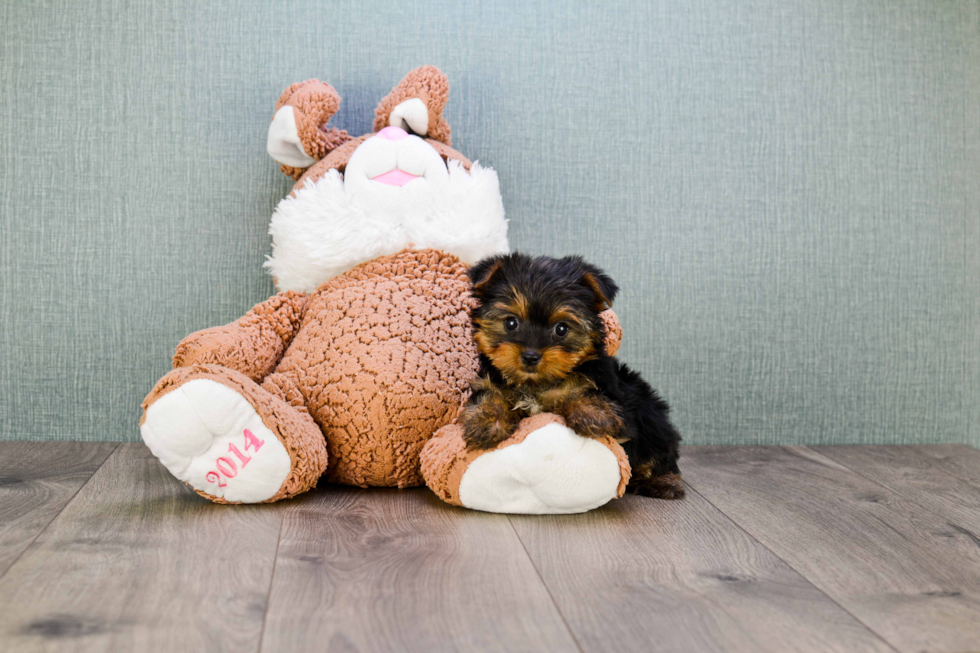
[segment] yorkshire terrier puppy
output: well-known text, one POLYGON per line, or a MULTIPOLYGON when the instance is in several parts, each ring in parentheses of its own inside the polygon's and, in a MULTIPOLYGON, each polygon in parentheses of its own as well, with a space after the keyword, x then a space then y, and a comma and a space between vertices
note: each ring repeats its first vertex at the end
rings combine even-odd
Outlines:
POLYGON ((569 427, 582 436, 595 438, 610 436, 623 444, 633 471, 628 492, 664 499, 680 499, 685 493, 677 464, 680 436, 668 419, 669 407, 639 374, 605 353, 605 330, 599 314, 611 305, 619 287, 599 269, 576 256, 557 259, 516 253, 486 258, 472 267, 469 273, 479 306, 473 313, 475 339, 480 353, 480 372, 472 387, 472 394, 461 418, 466 444, 471 449, 490 449, 509 437, 523 418, 543 411, 561 415, 569 427))

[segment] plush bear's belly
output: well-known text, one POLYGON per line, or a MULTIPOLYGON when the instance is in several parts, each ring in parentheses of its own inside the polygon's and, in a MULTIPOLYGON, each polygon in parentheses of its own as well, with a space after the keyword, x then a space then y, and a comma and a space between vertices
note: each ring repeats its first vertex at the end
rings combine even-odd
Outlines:
POLYGON ((468 309, 472 306, 465 265, 453 256, 434 250, 404 252, 365 263, 323 285, 312 295, 301 328, 276 370, 294 379, 304 395, 308 409, 325 434, 329 453, 328 480, 347 484, 378 486, 410 486, 423 484, 419 468, 419 451, 436 430, 454 419, 477 369, 477 354, 472 339, 468 309))

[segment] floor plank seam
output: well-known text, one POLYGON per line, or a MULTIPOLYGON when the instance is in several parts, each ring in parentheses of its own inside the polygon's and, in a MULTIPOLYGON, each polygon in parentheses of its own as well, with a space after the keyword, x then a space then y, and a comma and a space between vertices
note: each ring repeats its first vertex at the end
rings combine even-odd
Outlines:
POLYGON ((784 559, 764 543, 747 530, 730 515, 712 502, 707 496, 700 492, 685 477, 683 481, 685 485, 718 511, 738 529, 779 560, 817 591, 825 597, 881 641, 885 645, 896 653, 902 653, 899 649, 866 623, 818 586, 797 568, 784 559))
POLYGON ((528 560, 546 591, 556 611, 557 611, 571 638, 576 647, 581 653, 585 653, 584 649, 579 641, 552 593, 551 589, 545 581, 541 573, 516 529, 510 516, 508 514, 507 519, 528 560))
POLYGON ((30 541, 23 550, 0 575, 1 581, 9 571, 15 567, 20 561, 30 550, 35 542, 45 533, 50 526, 71 504, 79 494, 118 450, 122 442, 117 442, 111 451, 79 488, 75 491, 64 505, 45 525, 30 541))
POLYGON ((286 511, 281 511, 280 527, 277 539, 277 544, 274 556, 267 595, 265 610, 263 616, 263 620, 259 635, 257 653, 261 653, 263 647, 264 633, 266 628, 274 583, 278 559, 279 551, 281 545, 283 528, 286 516, 286 511))

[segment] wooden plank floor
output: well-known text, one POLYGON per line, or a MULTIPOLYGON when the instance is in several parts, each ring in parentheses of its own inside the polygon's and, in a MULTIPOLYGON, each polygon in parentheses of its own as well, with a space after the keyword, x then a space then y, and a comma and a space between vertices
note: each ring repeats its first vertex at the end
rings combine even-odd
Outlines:
POLYGON ((446 506, 427 490, 364 490, 326 486, 292 501, 263 506, 217 506, 204 501, 170 476, 140 443, 0 443, 0 651, 609 651, 808 651, 955 652, 980 651, 980 451, 960 445, 872 447, 688 447, 681 463, 690 494, 683 502, 663 502, 631 496, 585 515, 536 517, 483 514, 446 506))

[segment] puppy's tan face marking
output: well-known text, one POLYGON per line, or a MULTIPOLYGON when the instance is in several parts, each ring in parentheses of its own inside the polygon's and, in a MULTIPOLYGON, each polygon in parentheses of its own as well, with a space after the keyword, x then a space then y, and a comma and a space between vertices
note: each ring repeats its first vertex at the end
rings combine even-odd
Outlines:
POLYGON ((595 349, 590 339, 585 341, 581 349, 567 349, 563 347, 549 347, 543 350, 541 362, 538 367, 543 380, 553 381, 563 379, 577 367, 587 360, 595 356, 595 349))
POLYGON ((577 327, 582 330, 587 332, 590 330, 588 324, 588 318, 582 315, 569 307, 559 307, 552 312, 549 320, 551 325, 556 325, 563 322, 572 327, 577 327))
POLYGON ((530 303, 526 296, 521 293, 511 286, 506 301, 499 301, 494 303, 491 308, 501 316, 513 316, 522 321, 528 320, 530 312, 530 303))
POLYGON ((521 344, 510 339, 511 333, 507 331, 504 321, 500 319, 484 319, 476 320, 477 327, 474 336, 479 351, 490 359, 494 367, 498 369, 509 383, 527 384, 534 381, 534 374, 527 369, 521 357, 527 348, 521 344))
POLYGON ((527 322, 530 305, 526 297, 514 288, 510 288, 509 294, 489 306, 482 317, 475 320, 476 330, 475 337, 479 350, 497 364, 497 360, 506 361, 514 358, 519 364, 521 351, 517 350, 517 344, 513 340, 513 332, 509 331, 506 326, 508 318, 515 318, 520 322, 527 322), (502 345, 514 345, 514 347, 506 347, 502 345))
POLYGON ((474 335, 479 351, 483 354, 493 359, 492 353, 496 348, 507 340, 506 336, 507 332, 502 320, 488 317, 475 320, 475 330, 474 335))
POLYGON ((596 341, 600 336, 593 328, 588 317, 573 306, 549 304, 549 297, 543 297, 535 302, 511 285, 490 303, 475 321, 475 337, 479 351, 488 358, 510 383, 527 384, 553 383, 564 378, 582 363, 597 356, 596 341), (538 362, 529 363, 524 356, 528 352, 539 354, 538 362))

